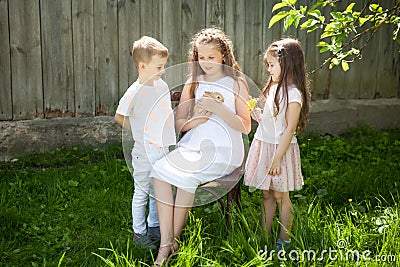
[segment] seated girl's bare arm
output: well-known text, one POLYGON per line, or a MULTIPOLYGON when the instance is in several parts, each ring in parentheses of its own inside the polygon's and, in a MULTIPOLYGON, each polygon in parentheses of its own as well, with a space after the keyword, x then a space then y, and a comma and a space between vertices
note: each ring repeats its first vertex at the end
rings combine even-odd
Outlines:
POLYGON ((183 89, 178 107, 177 106, 177 111, 175 115, 175 126, 176 132, 184 132, 189 130, 207 121, 211 114, 210 112, 204 111, 200 112, 197 110, 192 116, 191 113, 192 105, 194 105, 194 99, 190 97, 189 88, 190 90, 190 84, 186 84, 183 89))
POLYGON ((236 111, 237 117, 240 121, 237 123, 237 127, 238 128, 234 127, 243 133, 248 134, 251 130, 251 119, 250 112, 247 105, 247 101, 249 100, 249 93, 247 84, 245 80, 239 79, 237 84, 236 82, 234 87, 236 94, 237 92, 236 103, 236 111))

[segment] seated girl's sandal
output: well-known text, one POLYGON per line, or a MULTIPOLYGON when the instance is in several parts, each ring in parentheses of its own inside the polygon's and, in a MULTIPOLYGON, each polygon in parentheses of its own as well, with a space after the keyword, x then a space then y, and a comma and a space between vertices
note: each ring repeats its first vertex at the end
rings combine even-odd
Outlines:
POLYGON ((158 251, 158 254, 156 260, 157 260, 159 254, 160 256, 160 253, 163 257, 161 261, 159 262, 154 262, 152 266, 153 267, 157 267, 166 266, 166 265, 174 251, 173 250, 173 245, 172 243, 168 243, 168 244, 161 245, 158 251), (165 253, 164 250, 165 252, 167 247, 168 249, 168 253, 165 253))
POLYGON ((177 240, 178 239, 174 239, 171 244, 171 253, 169 257, 170 258, 178 253, 179 248, 179 244, 177 240))

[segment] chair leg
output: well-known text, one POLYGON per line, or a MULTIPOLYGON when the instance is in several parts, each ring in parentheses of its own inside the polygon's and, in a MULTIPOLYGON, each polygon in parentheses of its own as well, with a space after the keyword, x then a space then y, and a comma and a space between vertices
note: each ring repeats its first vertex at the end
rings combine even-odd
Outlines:
POLYGON ((224 215, 225 215, 225 219, 226 227, 229 229, 231 225, 230 217, 232 206, 230 205, 232 205, 229 194, 232 192, 229 192, 227 197, 226 204, 226 209, 224 215))
POLYGON ((234 199, 236 203, 236 204, 240 209, 241 207, 241 188, 239 182, 235 187, 235 194, 234 199))
POLYGON ((223 200, 224 199, 220 197, 216 192, 211 189, 207 188, 200 188, 203 190, 213 195, 219 203, 221 207, 223 215, 224 213, 225 215, 227 208, 223 200))
POLYGON ((235 202, 239 207, 240 205, 240 185, 238 182, 227 195, 227 199, 225 215, 225 219, 227 227, 229 229, 231 224, 230 217, 232 210, 232 202, 235 201, 235 202))
POLYGON ((226 196, 226 205, 224 199, 219 197, 219 196, 214 190, 205 187, 200 189, 206 191, 214 196, 220 204, 223 213, 225 218, 225 222, 228 229, 231 225, 231 220, 230 216, 232 211, 232 202, 235 202, 238 207, 240 208, 240 200, 241 194, 240 187, 240 183, 238 182, 228 193, 226 196))

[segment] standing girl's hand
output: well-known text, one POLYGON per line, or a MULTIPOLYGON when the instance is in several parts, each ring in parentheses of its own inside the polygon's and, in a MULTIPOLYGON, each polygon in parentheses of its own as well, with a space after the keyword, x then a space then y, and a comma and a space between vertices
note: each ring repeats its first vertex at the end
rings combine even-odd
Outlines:
POLYGON ((281 171, 281 158, 278 158, 275 156, 272 162, 271 166, 269 170, 269 174, 274 176, 276 175, 280 175, 281 171))
POLYGON ((252 109, 251 112, 251 116, 255 121, 260 122, 262 117, 262 112, 263 112, 261 108, 257 107, 256 107, 252 109))

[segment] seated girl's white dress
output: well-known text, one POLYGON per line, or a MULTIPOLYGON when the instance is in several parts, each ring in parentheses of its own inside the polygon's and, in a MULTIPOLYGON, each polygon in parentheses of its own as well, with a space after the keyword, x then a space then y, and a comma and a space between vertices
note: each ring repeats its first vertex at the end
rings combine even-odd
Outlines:
MULTIPOLYGON (((237 167, 241 166, 244 156, 244 146, 241 132, 232 128, 224 121, 218 115, 212 114, 208 121, 188 131, 177 144, 177 148, 155 163, 151 172, 151 177, 162 180, 191 193, 195 192, 197 187, 202 184, 224 176, 234 171, 237 167)), ((196 101, 203 96, 204 92, 218 92, 222 94, 224 98, 224 104, 231 112, 236 114, 235 97, 233 87, 235 81, 231 76, 226 76, 215 82, 206 82, 200 76, 199 85, 195 94, 196 101)))

